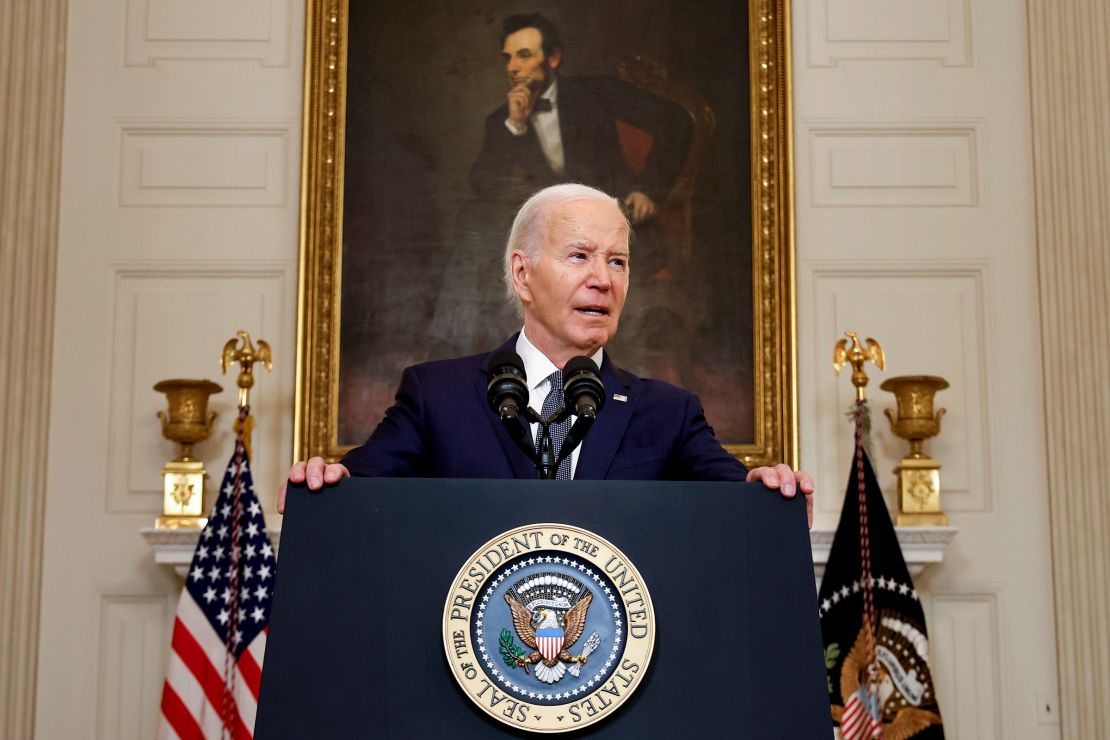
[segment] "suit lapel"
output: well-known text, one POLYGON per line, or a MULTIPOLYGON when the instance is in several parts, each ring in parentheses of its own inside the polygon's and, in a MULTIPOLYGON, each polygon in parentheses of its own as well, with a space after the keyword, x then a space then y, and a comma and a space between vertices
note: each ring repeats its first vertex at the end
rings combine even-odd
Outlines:
POLYGON ((604 479, 612 463, 629 424, 638 398, 634 385, 635 377, 616 367, 610 360, 610 353, 606 350, 601 369, 601 378, 605 388, 606 399, 594 425, 584 439, 574 477, 578 479, 604 479), (624 401, 614 399, 614 393, 626 397, 624 401))
POLYGON ((500 419, 489 406, 486 395, 489 377, 488 372, 488 363, 497 353, 505 351, 515 351, 517 334, 485 357, 472 384, 480 404, 505 457, 505 462, 512 471, 513 477, 519 479, 536 478, 536 472, 532 464, 509 436, 500 419))

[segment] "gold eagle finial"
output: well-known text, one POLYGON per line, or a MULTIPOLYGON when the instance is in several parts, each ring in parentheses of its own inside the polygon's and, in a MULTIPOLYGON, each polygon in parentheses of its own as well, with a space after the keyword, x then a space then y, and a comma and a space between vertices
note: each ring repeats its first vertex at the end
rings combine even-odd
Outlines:
MULTIPOLYGON (((234 363, 239 363, 240 369, 237 379, 239 390, 238 404, 240 408, 250 408, 250 390, 254 383, 253 368, 254 363, 261 363, 268 372, 272 372, 272 353, 269 344, 260 338, 256 347, 247 331, 239 330, 234 337, 225 344, 220 357, 221 372, 225 374, 234 363)), ((243 421, 236 417, 233 427, 237 435, 241 434, 248 457, 252 457, 251 435, 254 423, 253 415, 248 414, 243 421)))
POLYGON ((270 346, 263 340, 258 340, 257 347, 253 344, 250 336, 246 331, 240 330, 225 345, 220 356, 221 371, 226 374, 231 365, 238 362, 240 366, 240 372, 237 378, 237 382, 239 389, 239 406, 249 406, 249 392, 254 383, 252 370, 255 363, 262 363, 268 372, 272 372, 272 354, 270 346), (238 345, 241 339, 242 345, 238 345))
POLYGON ((856 390, 857 399, 863 401, 866 397, 865 389, 869 380, 864 370, 864 363, 869 360, 881 370, 885 370, 885 354, 880 344, 874 339, 869 337, 865 339, 866 349, 854 331, 849 330, 844 333, 847 338, 839 340, 835 346, 833 356, 833 366, 837 373, 846 365, 850 364, 852 368, 852 383, 856 390))

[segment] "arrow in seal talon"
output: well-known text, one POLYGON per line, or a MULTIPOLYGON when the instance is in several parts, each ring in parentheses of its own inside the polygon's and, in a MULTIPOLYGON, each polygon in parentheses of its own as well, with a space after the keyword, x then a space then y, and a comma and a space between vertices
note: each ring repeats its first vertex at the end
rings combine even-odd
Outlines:
MULTIPOLYGON (((589 655, 596 650, 600 643, 600 638, 598 633, 594 631, 588 639, 581 655, 582 658, 588 658, 589 655)), ((569 669, 569 673, 578 678, 580 674, 581 663, 574 663, 569 669)))

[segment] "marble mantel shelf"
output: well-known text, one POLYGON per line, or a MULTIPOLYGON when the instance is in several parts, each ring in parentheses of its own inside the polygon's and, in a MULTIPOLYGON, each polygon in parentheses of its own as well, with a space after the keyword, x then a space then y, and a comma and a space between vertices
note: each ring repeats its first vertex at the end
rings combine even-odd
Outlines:
MULTIPOLYGON (((896 534, 910 575, 916 577, 929 565, 942 563, 945 549, 959 531, 956 527, 923 527, 896 527, 896 534)), ((815 529, 810 532, 811 547, 816 577, 818 582, 823 575, 832 545, 835 533, 832 529, 815 529)))
MULTIPOLYGON (((895 529, 911 576, 917 576, 928 565, 941 563, 945 549, 958 532, 956 527, 903 527, 895 529)), ((155 562, 172 566, 181 577, 185 576, 199 537, 199 530, 166 530, 149 527, 141 530, 142 535, 154 551, 155 562)), ((811 547, 816 579, 819 581, 823 574, 835 533, 833 529, 815 529, 810 532, 811 547)), ((267 530, 275 548, 279 549, 281 530, 276 528, 267 530)))
MULTIPOLYGON (((199 539, 200 530, 190 529, 161 529, 153 527, 146 527, 140 530, 143 537, 153 550, 155 563, 172 566, 182 579, 186 575, 199 539)), ((267 528, 267 532, 276 551, 280 547, 281 528, 267 528)))

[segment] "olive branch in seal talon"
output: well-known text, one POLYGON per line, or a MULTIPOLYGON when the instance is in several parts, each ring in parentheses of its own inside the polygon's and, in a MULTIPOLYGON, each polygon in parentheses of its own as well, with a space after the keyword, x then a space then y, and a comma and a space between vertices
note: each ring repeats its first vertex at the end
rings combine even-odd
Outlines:
POLYGON ((500 633, 499 638, 499 651, 506 665, 511 668, 522 667, 527 675, 531 675, 527 663, 522 657, 525 651, 522 647, 515 644, 512 634, 508 629, 503 628, 500 633))

